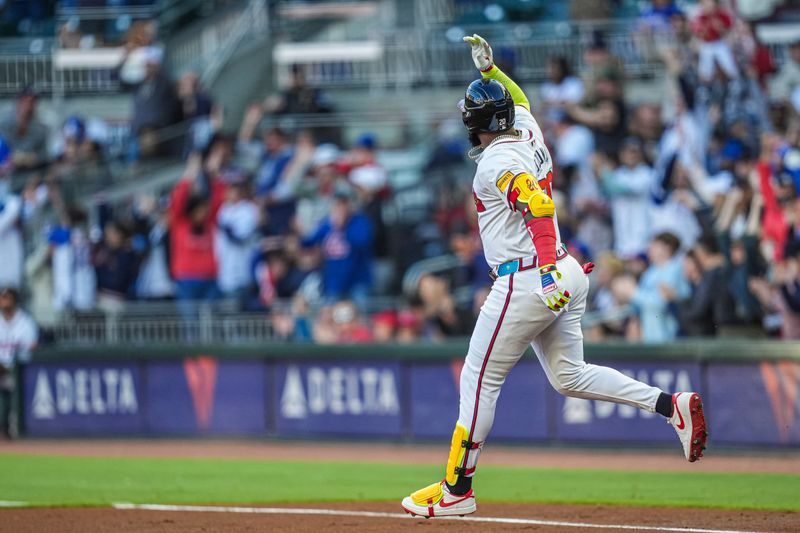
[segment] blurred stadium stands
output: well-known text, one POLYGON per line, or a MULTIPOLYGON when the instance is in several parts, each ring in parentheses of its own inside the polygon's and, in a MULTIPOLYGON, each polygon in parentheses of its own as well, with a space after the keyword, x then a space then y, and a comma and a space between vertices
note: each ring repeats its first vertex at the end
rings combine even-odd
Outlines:
POLYGON ((690 22, 701 8, 695 2, 646 2, 397 0, 325 1, 209 0, 16 2, 0 0, 0 115, 0 132, 10 150, 3 163, 3 207, 19 202, 19 212, 0 238, 21 247, 19 274, 0 272, 2 284, 20 288, 24 306, 40 324, 44 341, 77 344, 205 341, 243 343, 272 339, 321 342, 415 341, 467 335, 489 285, 472 214, 470 190, 473 166, 465 157, 467 142, 455 106, 466 83, 477 77, 461 36, 477 32, 492 42, 499 64, 525 86, 557 160, 555 188, 563 232, 574 255, 597 262, 592 308, 585 321, 588 338, 667 342, 679 336, 753 336, 800 337, 797 182, 800 177, 800 45, 800 11, 794 1, 779 2, 764 11, 739 1, 735 25, 724 39, 735 57, 740 75, 734 79, 720 70, 702 81, 697 68, 704 40, 692 34, 690 22), (672 232, 681 243, 675 254, 663 254, 654 235, 672 232), (632 243, 622 243, 618 233, 625 224, 643 227, 632 243), (672 278, 655 275, 658 269, 674 271, 672 278), (728 314, 711 300, 726 302, 728 314))

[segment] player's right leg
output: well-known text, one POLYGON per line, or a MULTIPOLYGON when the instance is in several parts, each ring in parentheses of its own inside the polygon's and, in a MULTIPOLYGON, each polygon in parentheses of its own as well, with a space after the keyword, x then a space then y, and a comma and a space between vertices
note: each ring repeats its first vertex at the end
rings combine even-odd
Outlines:
MULTIPOLYGON (((705 447, 707 436, 706 425, 699 395, 691 392, 669 395, 657 388, 631 378, 612 368, 584 363, 584 358, 581 320, 585 307, 587 294, 585 290, 578 290, 573 297, 567 310, 561 313, 555 321, 538 334, 531 344, 552 386, 562 395, 592 400, 601 400, 630 405, 665 416, 675 429, 682 444, 686 458, 692 462, 700 458, 705 447)), ((563 267, 564 276, 578 276, 583 274, 579 264, 571 258, 563 261, 570 264, 563 267)))
POLYGON ((409 513, 425 517, 469 514, 476 510, 475 499, 471 484, 481 449, 493 423, 497 398, 507 375, 525 351, 531 338, 555 319, 551 312, 535 314, 531 312, 531 302, 540 301, 531 291, 539 275, 534 269, 499 278, 494 284, 477 320, 461 376, 459 418, 454 431, 444 479, 412 494, 403 500, 402 506, 409 513))

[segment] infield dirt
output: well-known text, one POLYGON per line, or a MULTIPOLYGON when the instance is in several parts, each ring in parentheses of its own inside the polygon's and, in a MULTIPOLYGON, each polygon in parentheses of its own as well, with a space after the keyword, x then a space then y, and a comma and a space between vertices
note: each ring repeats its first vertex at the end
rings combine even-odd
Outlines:
MULTIPOLYGON (((205 532, 257 532, 261 531, 292 532, 324 531, 334 533, 359 531, 382 532, 405 531, 425 532, 534 531, 538 533, 566 533, 581 529, 535 525, 517 525, 428 520, 420 518, 379 518, 291 515, 266 515, 128 510, 123 511, 106 508, 78 508, 74 509, 13 509, 0 512, 0 532, 19 533, 61 532, 65 533, 108 532, 120 533, 205 532)), ((793 533, 800 531, 800 514, 787 512, 735 511, 699 509, 637 508, 603 506, 482 504, 478 507, 480 515, 605 524, 612 524, 608 529, 590 529, 597 532, 620 531, 615 525, 701 528, 793 533)), ((399 508, 396 504, 378 503, 357 504, 326 504, 318 507, 364 511, 397 512, 399 508)))

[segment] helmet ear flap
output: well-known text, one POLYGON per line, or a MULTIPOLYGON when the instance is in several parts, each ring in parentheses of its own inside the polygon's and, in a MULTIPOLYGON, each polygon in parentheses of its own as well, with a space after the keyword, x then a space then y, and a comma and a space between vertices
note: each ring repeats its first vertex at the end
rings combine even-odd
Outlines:
MULTIPOLYGON (((505 87, 498 81, 486 78, 482 78, 472 82, 467 89, 464 100, 458 103, 462 113, 462 119, 470 134, 481 132, 499 133, 508 130, 513 126, 515 117, 513 100, 505 87)), ((470 140, 474 142, 471 135, 470 140)))

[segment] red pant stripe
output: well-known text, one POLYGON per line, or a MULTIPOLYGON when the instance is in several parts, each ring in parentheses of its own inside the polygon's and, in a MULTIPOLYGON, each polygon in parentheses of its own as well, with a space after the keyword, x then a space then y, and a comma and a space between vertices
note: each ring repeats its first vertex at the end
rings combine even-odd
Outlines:
MULTIPOLYGON (((502 311, 487 349, 477 383, 475 403, 472 422, 470 427, 468 440, 472 442, 477 417, 483 376, 495 342, 504 319, 505 314, 509 305, 513 289, 513 280, 514 274, 509 275, 509 287, 502 311)), ((467 462, 470 450, 466 450, 462 467, 466 467, 467 462)))

